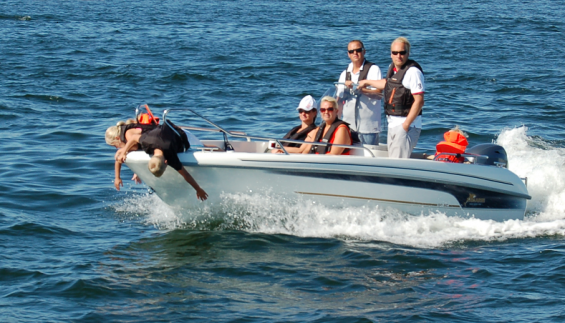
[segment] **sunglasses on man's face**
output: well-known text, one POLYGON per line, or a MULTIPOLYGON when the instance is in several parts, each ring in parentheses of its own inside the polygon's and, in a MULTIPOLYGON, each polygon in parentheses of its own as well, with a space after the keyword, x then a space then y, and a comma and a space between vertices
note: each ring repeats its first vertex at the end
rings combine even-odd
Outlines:
POLYGON ((309 110, 298 109, 298 113, 300 114, 304 113, 308 113, 312 111, 313 111, 315 110, 311 110, 307 111, 309 110))
POLYGON ((395 56, 399 54, 402 55, 406 55, 407 51, 405 50, 403 51, 391 51, 391 54, 395 56))
POLYGON ((334 110, 333 106, 332 108, 326 108, 328 109, 324 108, 320 108, 320 112, 322 113, 329 112, 333 112, 334 110))
POLYGON ((356 49, 348 50, 348 53, 351 54, 356 53, 354 52, 361 53, 363 50, 363 48, 358 48, 356 49))

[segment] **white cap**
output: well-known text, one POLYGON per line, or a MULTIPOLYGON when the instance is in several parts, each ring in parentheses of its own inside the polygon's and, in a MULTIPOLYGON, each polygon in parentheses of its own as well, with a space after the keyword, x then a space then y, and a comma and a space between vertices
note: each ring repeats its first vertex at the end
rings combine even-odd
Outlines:
POLYGON ((300 101, 298 108, 297 106, 297 110, 301 109, 306 111, 310 111, 316 107, 316 102, 314 98, 310 95, 306 96, 300 101))

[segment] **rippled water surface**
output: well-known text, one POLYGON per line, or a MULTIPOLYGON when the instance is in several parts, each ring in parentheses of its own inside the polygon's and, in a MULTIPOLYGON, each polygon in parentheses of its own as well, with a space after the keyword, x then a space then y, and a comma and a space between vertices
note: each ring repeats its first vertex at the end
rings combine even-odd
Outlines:
MULTIPOLYGON (((562 322, 565 318, 564 304, 565 271, 565 69, 564 8, 561 1, 364 1, 56 1, 8 0, 0 2, 0 109, 3 158, 0 171, 0 317, 7 322, 149 322, 158 321, 319 322, 420 321, 463 322, 562 322), (391 210, 359 208, 328 209, 303 202, 284 204, 268 192, 225 196, 223 211, 215 213, 202 209, 199 214, 172 210, 141 186, 129 181, 131 171, 123 170, 125 186, 119 193, 112 187, 114 149, 103 142, 105 128, 133 115, 136 104, 147 103, 159 114, 166 108, 191 107, 227 128, 264 136, 282 136, 297 120, 294 108, 304 94, 319 97, 349 62, 345 51, 349 39, 364 40, 368 58, 385 70, 390 62, 389 43, 401 34, 412 40, 412 57, 424 67, 427 91, 420 149, 432 149, 446 130, 457 124, 470 134, 470 144, 496 141, 508 150, 510 170, 527 179, 531 197, 525 220, 497 222, 447 217, 442 213, 407 216, 391 210)), ((194 121, 178 114, 178 123, 194 121)))

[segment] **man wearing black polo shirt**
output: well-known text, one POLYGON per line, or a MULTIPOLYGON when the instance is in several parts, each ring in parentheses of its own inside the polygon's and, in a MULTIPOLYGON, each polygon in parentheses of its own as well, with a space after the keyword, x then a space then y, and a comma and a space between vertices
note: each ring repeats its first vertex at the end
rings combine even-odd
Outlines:
POLYGON ((365 80, 359 82, 359 87, 363 88, 369 85, 380 89, 384 89, 384 106, 387 117, 388 125, 388 129, 387 144, 389 157, 398 158, 409 158, 418 141, 421 132, 422 124, 422 109, 424 105, 424 99, 425 87, 423 70, 419 64, 413 60, 409 59, 410 51, 410 43, 405 37, 399 37, 392 42, 391 47, 391 55, 392 63, 389 68, 385 79, 375 81, 365 80))

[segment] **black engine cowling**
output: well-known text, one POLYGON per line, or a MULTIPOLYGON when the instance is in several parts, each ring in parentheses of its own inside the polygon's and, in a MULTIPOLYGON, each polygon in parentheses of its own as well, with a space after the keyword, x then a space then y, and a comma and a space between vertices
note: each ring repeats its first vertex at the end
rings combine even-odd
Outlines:
POLYGON ((480 144, 467 149, 465 153, 467 154, 484 155, 489 157, 487 158, 476 158, 475 164, 484 165, 492 165, 494 166, 508 168, 508 161, 507 154, 505 150, 502 146, 494 144, 480 144))

